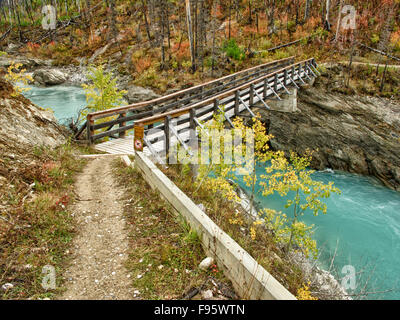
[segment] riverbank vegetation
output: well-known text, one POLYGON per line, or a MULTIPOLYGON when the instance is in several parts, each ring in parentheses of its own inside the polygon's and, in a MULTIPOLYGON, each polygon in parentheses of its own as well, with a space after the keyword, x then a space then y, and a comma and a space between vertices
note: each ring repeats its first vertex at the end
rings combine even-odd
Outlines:
MULTIPOLYGON (((220 193, 216 193, 204 185, 197 188, 190 170, 181 165, 170 166, 166 169, 160 168, 176 185, 196 203, 203 205, 205 213, 223 230, 231 237, 255 259, 284 286, 293 294, 296 296, 303 286, 307 282, 301 269, 289 259, 285 252, 284 247, 278 245, 274 240, 273 234, 269 233, 262 225, 254 224, 254 220, 247 214, 239 204, 228 199, 220 193)), ((311 291, 318 290, 317 288, 310 288, 311 291)))

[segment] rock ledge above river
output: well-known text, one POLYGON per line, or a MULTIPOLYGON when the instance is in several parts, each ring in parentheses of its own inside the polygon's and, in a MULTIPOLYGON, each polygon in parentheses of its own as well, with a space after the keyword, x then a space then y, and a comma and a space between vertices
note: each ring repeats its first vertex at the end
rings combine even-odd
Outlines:
POLYGON ((298 90, 298 111, 291 113, 285 113, 277 111, 269 111, 262 108, 259 109, 263 119, 269 127, 269 131, 274 137, 271 142, 272 147, 287 152, 292 150, 303 154, 306 149, 315 150, 312 166, 316 169, 321 170, 327 168, 376 177, 389 188, 400 191, 400 103, 389 99, 366 96, 350 96, 331 92, 323 83, 326 79, 318 78, 314 86, 298 90))

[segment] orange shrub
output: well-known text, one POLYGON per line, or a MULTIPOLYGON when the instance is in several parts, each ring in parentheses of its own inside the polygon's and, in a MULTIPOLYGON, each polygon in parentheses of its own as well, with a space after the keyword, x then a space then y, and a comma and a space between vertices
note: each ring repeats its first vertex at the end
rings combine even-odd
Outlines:
POLYGON ((190 57, 190 45, 188 41, 183 41, 179 47, 179 43, 175 43, 173 47, 172 46, 172 51, 174 52, 176 56, 176 60, 179 62, 181 62, 185 60, 190 57))
MULTIPOLYGON (((230 32, 231 38, 237 38, 238 36, 239 29, 236 22, 231 21, 230 32)), ((226 35, 230 34, 229 33, 229 22, 226 22, 225 31, 226 35)))
POLYGON ((28 42, 27 45, 28 50, 32 53, 36 53, 39 48, 40 48, 40 44, 36 43, 28 42))
POLYGON ((257 31, 257 27, 255 26, 246 26, 243 28, 243 32, 245 36, 247 36, 259 33, 257 31))
POLYGON ((223 9, 222 11, 222 7, 219 3, 216 7, 216 12, 214 14, 218 19, 222 19, 224 16, 223 9))
POLYGON ((307 24, 313 29, 314 29, 320 24, 321 20, 319 18, 312 16, 314 17, 310 17, 307 24))
POLYGON ((78 28, 78 29, 75 30, 75 34, 78 38, 82 38, 84 35, 84 31, 82 31, 82 30, 78 28))
POLYGON ((400 50, 400 28, 399 30, 393 33, 391 37, 391 43, 395 49, 396 50, 400 50))
POLYGON ((93 48, 97 46, 101 41, 101 37, 96 35, 93 32, 92 34, 89 38, 88 40, 88 44, 89 48, 93 48))
POLYGON ((135 62, 133 62, 136 72, 141 73, 146 70, 151 66, 152 62, 151 58, 149 57, 140 57, 142 58, 138 58, 135 62))

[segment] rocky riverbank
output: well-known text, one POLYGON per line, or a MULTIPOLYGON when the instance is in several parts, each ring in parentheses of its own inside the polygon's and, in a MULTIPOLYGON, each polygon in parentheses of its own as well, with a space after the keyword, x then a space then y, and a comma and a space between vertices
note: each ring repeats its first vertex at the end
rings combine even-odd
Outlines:
POLYGON ((334 89, 341 86, 343 82, 340 78, 341 70, 337 67, 332 67, 316 80, 312 86, 303 88, 298 91, 298 109, 294 112, 269 111, 264 108, 259 108, 263 121, 267 123, 269 131, 274 137, 271 141, 272 148, 288 152, 292 150, 302 153, 307 149, 315 150, 312 166, 318 170, 327 168, 376 177, 387 187, 400 191, 400 104, 397 100, 368 96, 337 94, 334 89))
MULTIPOLYGON (((87 77, 88 73, 87 63, 86 59, 81 59, 79 65, 58 66, 54 66, 51 60, 45 60, 29 57, 18 56, 11 54, 0 56, 0 67, 7 69, 13 62, 22 64, 22 65, 32 77, 34 81, 32 84, 38 86, 52 86, 57 85, 76 86, 80 86, 89 82, 87 77)), ((117 80, 117 85, 120 90, 126 90, 127 92, 124 97, 126 104, 130 104, 153 99, 159 96, 154 91, 131 84, 133 79, 128 75, 122 75, 120 74, 110 66, 106 66, 106 72, 112 72, 117 80)))

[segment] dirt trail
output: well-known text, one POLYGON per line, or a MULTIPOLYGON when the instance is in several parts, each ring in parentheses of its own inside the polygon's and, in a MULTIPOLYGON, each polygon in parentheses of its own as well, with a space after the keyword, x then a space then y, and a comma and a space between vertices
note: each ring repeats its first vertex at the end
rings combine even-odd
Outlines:
POLYGON ((129 274, 123 265, 127 257, 128 241, 123 214, 123 203, 119 200, 123 192, 117 187, 113 177, 111 166, 113 158, 105 157, 90 160, 83 173, 78 176, 75 190, 79 198, 74 206, 73 211, 78 223, 77 227, 78 233, 75 238, 72 247, 73 261, 65 275, 67 291, 62 295, 61 299, 133 299, 133 290, 130 286, 129 274))

